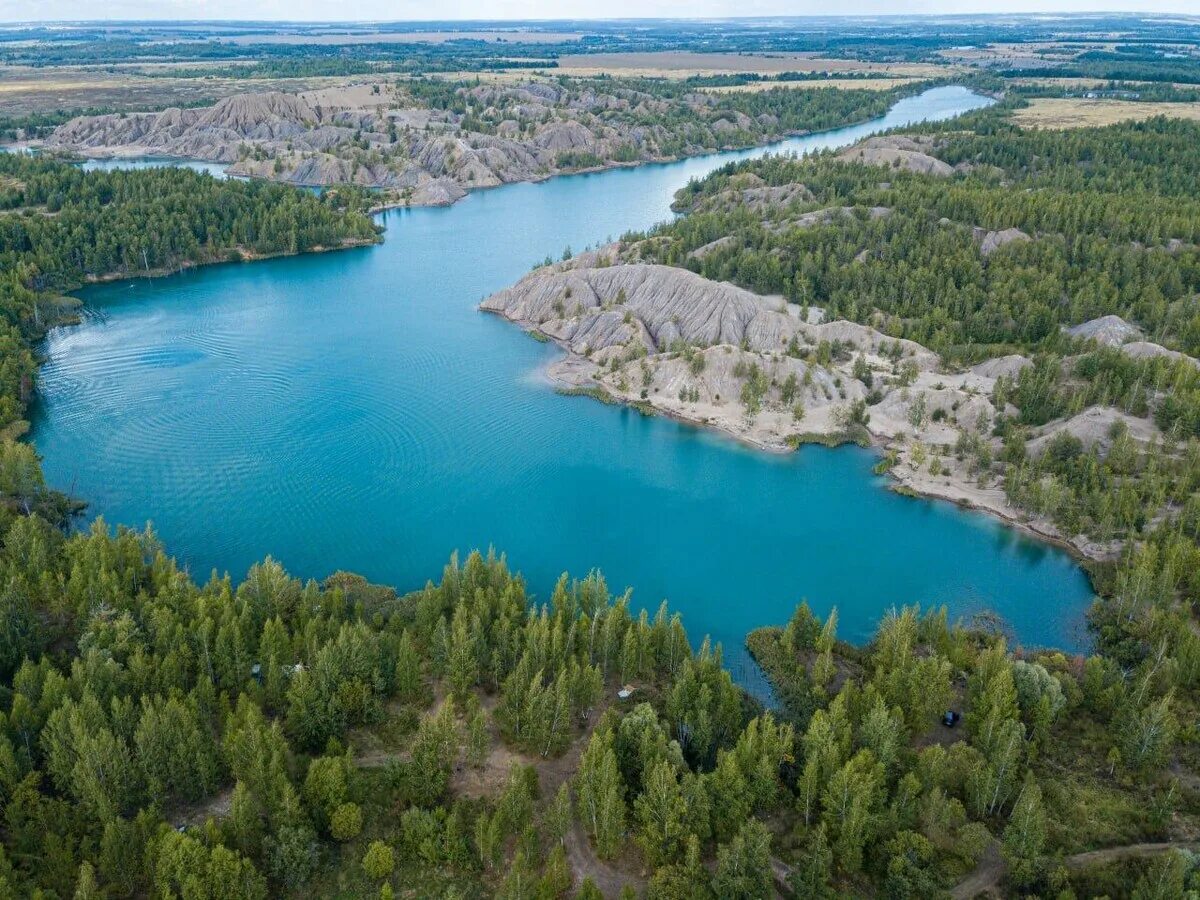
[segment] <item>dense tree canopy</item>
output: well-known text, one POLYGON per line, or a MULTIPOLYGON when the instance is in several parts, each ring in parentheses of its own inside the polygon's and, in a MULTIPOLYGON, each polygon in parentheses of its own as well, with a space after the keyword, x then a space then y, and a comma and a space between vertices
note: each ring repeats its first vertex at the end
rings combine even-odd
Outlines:
POLYGON ((1143 326, 1153 339, 1193 354, 1200 352, 1200 307, 1194 299, 1200 286, 1200 124, 1163 119, 1097 129, 1023 131, 988 112, 974 117, 977 130, 929 131, 937 157, 965 171, 948 178, 836 161, 829 154, 801 159, 783 156, 727 167, 681 192, 679 204, 696 212, 661 228, 649 252, 660 261, 689 266, 709 278, 735 281, 761 293, 781 293, 794 301, 828 308, 831 315, 878 323, 886 330, 963 359, 976 360, 1017 350, 1064 350, 1060 328, 1107 314, 1119 314, 1143 326), (744 205, 719 205, 720 193, 751 178, 769 185, 803 184, 812 196, 761 215, 744 205), (984 257, 977 231, 1020 230, 1035 239, 1011 243, 984 257), (790 227, 804 211, 848 207, 851 213, 803 227, 790 227), (699 259, 687 259, 691 250, 731 233, 739 240, 699 259))

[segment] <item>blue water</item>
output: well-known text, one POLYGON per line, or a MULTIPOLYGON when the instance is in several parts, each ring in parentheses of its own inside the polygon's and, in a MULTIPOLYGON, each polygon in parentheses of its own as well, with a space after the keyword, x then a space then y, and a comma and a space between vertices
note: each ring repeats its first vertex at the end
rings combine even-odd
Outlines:
MULTIPOLYGON (((253 561, 271 553, 298 576, 321 577, 341 567, 408 590, 437 575, 452 549, 501 548, 543 599, 560 573, 602 568, 614 588, 633 587, 635 601, 653 608, 665 597, 682 612, 693 638, 711 632, 746 682, 742 638, 754 626, 784 622, 802 597, 823 613, 838 605, 843 638, 865 639, 884 610, 903 603, 948 604, 956 616, 994 608, 1026 643, 1080 646, 1089 582, 1067 556, 986 518, 946 504, 900 497, 871 474, 871 451, 807 447, 794 455, 771 456, 686 425, 552 392, 537 373, 558 352, 476 308, 479 299, 522 276, 535 261, 664 219, 673 191, 693 176, 753 151, 477 191, 452 208, 388 212, 386 241, 378 247, 253 263, 213 266, 153 281, 117 283, 87 289, 85 323, 49 335, 33 434, 52 483, 86 498, 110 522, 153 523, 168 547, 204 579, 212 568, 241 575, 253 561)), ((786 143, 790 151, 843 144, 883 127, 981 105, 982 98, 947 87, 901 102, 884 121, 786 143)))
POLYGON ((79 165, 86 171, 102 171, 133 170, 168 167, 182 167, 209 174, 221 179, 228 177, 226 171, 228 167, 226 164, 196 160, 187 160, 168 157, 138 157, 132 158, 86 159, 79 165))
MULTIPOLYGON (((79 164, 84 171, 101 171, 134 170, 168 167, 181 167, 208 174, 220 179, 231 177, 227 174, 228 164, 198 160, 151 156, 124 158, 84 159, 79 164)), ((11 152, 37 156, 39 148, 8 145, 0 145, 0 152, 11 152)))

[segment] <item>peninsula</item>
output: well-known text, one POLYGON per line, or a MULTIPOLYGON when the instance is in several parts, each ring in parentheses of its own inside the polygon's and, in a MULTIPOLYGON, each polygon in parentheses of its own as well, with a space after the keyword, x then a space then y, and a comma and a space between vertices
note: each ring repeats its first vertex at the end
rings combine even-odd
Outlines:
MULTIPOLYGON (((1118 125, 1080 135, 1032 133, 1008 126, 1004 109, 974 115, 1003 130, 1000 137, 966 136, 960 123, 868 139, 839 153, 801 160, 774 158, 727 167, 679 192, 676 205, 690 215, 653 231, 540 268, 481 305, 558 343, 567 353, 547 373, 563 389, 634 405, 724 432, 764 450, 783 451, 809 441, 873 443, 886 452, 880 468, 893 474, 902 489, 986 510, 1094 560, 1114 560, 1137 525, 1110 496, 1077 496, 1074 472, 1084 462, 1108 474, 1110 488, 1137 492, 1143 470, 1190 471, 1171 446, 1194 427, 1200 367, 1186 319, 1115 299, 1106 303, 1087 298, 1083 259, 1071 248, 1049 208, 1065 200, 1052 192, 1006 203, 1013 182, 1034 187, 1072 173, 1086 184, 1111 176, 1116 157, 1084 169, 1072 160, 1103 141, 1126 142, 1144 129, 1118 125), (1056 273, 1045 286, 1020 288, 1036 266, 1056 273), (1019 160, 1005 168, 984 161, 1002 149, 1019 160), (1054 159, 1044 174, 1024 160, 1054 159), (1042 299, 1063 292, 1065 304, 1042 299), (1143 328, 1121 317, 1142 317, 1143 328)), ((1131 213, 1118 236, 1083 233, 1098 258, 1150 269, 1117 289, 1121 297, 1174 286, 1196 259, 1196 219, 1172 225, 1179 231, 1151 238, 1144 215, 1131 213)), ((1163 120, 1149 130, 1181 140, 1197 126, 1163 120)), ((1094 203, 1085 186, 1076 202, 1094 203)))

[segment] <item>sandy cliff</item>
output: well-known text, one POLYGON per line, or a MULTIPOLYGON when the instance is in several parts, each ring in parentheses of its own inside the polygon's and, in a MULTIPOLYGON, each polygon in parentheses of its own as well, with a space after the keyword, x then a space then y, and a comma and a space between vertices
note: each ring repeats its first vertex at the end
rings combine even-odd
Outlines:
POLYGON ((47 141, 47 147, 96 156, 162 155, 229 163, 233 174, 314 186, 347 183, 388 190, 387 204, 430 205, 452 203, 471 189, 543 179, 559 172, 687 155, 720 147, 736 133, 738 143, 782 137, 778 124, 769 117, 753 120, 722 107, 709 95, 688 95, 668 102, 637 91, 614 87, 612 93, 532 79, 529 83, 460 87, 450 108, 429 107, 416 95, 389 84, 365 84, 293 94, 274 92, 235 95, 203 109, 168 109, 160 112, 79 117, 60 126, 47 141), (646 124, 681 106, 691 112, 685 124, 646 124))

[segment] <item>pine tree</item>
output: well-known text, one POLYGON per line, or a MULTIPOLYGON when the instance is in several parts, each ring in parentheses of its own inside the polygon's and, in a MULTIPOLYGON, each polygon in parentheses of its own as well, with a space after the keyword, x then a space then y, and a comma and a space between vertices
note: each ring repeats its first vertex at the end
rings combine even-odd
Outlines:
POLYGON ((523 852, 518 851, 514 856, 508 868, 508 872, 496 895, 497 900, 533 900, 537 884, 537 878, 523 852))
POLYGON ((716 896, 725 900, 759 900, 773 895, 772 876, 770 861, 770 836, 765 826, 757 820, 751 820, 742 825, 729 843, 718 848, 716 873, 713 879, 713 889, 716 896))
POLYGON ((875 828, 883 782, 883 770, 870 751, 862 749, 831 777, 822 796, 823 822, 828 832, 839 867, 847 873, 858 873, 862 867, 864 849, 875 828))
POLYGON ((448 697, 439 711, 423 718, 413 742, 411 759, 403 769, 402 785, 406 797, 415 805, 428 806, 437 802, 443 795, 448 785, 450 773, 458 753, 458 731, 453 700, 448 697))
POLYGON ((491 739, 487 724, 487 717, 484 709, 478 708, 471 716, 467 725, 467 738, 466 757, 468 764, 475 768, 482 768, 486 761, 490 751, 491 739))
POLYGON ((230 803, 230 813, 222 823, 234 848, 244 855, 251 857, 257 857, 261 849, 264 834, 262 817, 255 802, 245 784, 239 781, 235 786, 230 803))
POLYGON ((498 859, 500 847, 503 835, 503 816, 498 813, 490 816, 485 810, 480 812, 476 819, 474 831, 476 848, 480 858, 480 862, 484 869, 489 869, 493 867, 498 859))
POLYGON ((74 900, 99 900, 103 896, 96 882, 95 870, 89 862, 85 861, 80 865, 79 876, 74 895, 74 900))
POLYGON ((580 816, 596 845, 598 855, 602 858, 610 858, 616 854, 623 836, 625 821, 624 789, 613 748, 612 730, 594 732, 583 755, 576 778, 580 816))
POLYGON ((756 811, 763 812, 773 809, 782 795, 783 786, 779 777, 784 765, 792 760, 792 749, 795 737, 793 726, 785 724, 777 724, 772 714, 767 713, 750 721, 739 737, 733 751, 739 767, 748 783, 752 806, 756 811))
POLYGON ((1188 856, 1181 850, 1172 850, 1160 855, 1151 862, 1131 893, 1131 900, 1173 900, 1177 898, 1188 897, 1186 881, 1189 869, 1188 856))
POLYGON ((722 842, 730 840, 751 814, 752 803, 748 784, 739 767, 735 755, 729 752, 720 751, 716 768, 706 776, 705 786, 711 802, 712 829, 715 839, 722 842))
POLYGON ((545 823, 548 837, 553 842, 562 844, 571 828, 574 816, 569 786, 565 783, 560 786, 546 812, 545 817, 545 823))
POLYGON ((904 728, 903 719, 898 709, 889 710, 881 697, 877 696, 875 702, 864 717, 859 730, 859 741, 865 749, 871 750, 886 771, 891 771, 897 763, 904 740, 904 728))
POLYGON ((419 703, 423 693, 420 657, 416 650, 410 633, 406 629, 402 634, 398 645, 394 679, 396 694, 401 701, 407 703, 419 703))
POLYGON ((822 694, 827 693, 828 687, 836 672, 836 667, 833 660, 833 650, 836 640, 836 632, 838 617, 837 609, 833 608, 825 622, 820 634, 817 638, 815 648, 818 654, 812 668, 811 679, 814 687, 822 694))
POLYGON ((475 636, 466 614, 465 605, 456 612, 451 632, 446 664, 447 678, 456 701, 464 704, 467 695, 477 682, 479 670, 475 636))
POLYGON ((1042 803, 1041 791, 1034 779, 1028 778, 1025 783, 1018 798, 1004 832, 1001 850, 1010 870, 1010 876, 1017 886, 1028 887, 1039 877, 1047 829, 1047 818, 1042 803))
POLYGON ((675 769, 671 764, 663 760, 653 765, 644 780, 642 793, 635 799, 634 810, 639 826, 638 838, 650 863, 656 867, 673 861, 679 856, 687 831, 685 824, 686 806, 675 769))
POLYGON ((545 709, 540 717, 542 736, 539 742, 541 746, 540 751, 543 758, 562 752, 566 747, 569 738, 571 715, 571 685, 568 672, 562 670, 552 686, 545 693, 545 709))
POLYGON ((1169 692, 1158 699, 1139 706, 1136 691, 1117 716, 1116 723, 1119 733, 1119 746, 1122 759, 1131 769, 1147 770, 1161 767, 1169 754, 1174 739, 1175 720, 1171 710, 1172 696, 1169 692))
POLYGON ((830 886, 832 874, 833 854, 826 836, 826 829, 823 823, 814 829, 797 866, 793 870, 789 878, 789 885, 796 896, 816 900, 825 900, 835 895, 830 886))

